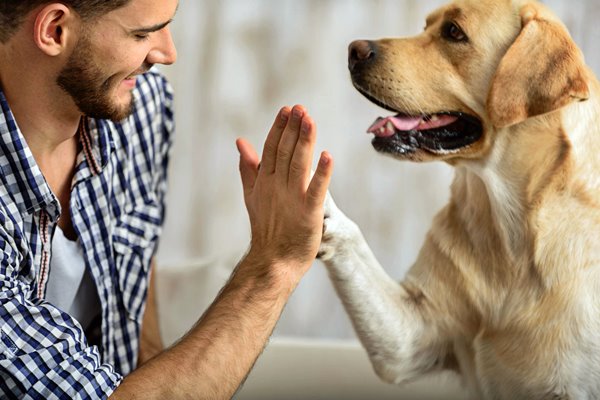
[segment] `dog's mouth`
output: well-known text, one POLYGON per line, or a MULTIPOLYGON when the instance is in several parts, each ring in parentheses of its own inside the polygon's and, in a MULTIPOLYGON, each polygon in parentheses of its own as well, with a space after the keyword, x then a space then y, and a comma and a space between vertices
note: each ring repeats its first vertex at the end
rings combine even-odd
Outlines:
MULTIPOLYGON (((478 118, 461 112, 443 111, 429 114, 419 114, 399 113, 394 116, 378 118, 371 126, 367 132, 375 135, 372 144, 377 151, 402 157, 414 153, 420 149, 437 155, 447 155, 456 153, 478 141, 483 136, 483 127, 481 122, 478 118)), ((384 108, 398 112, 370 96, 366 96, 374 103, 384 108)))
POLYGON ((401 155, 421 149, 437 154, 446 154, 456 152, 478 141, 482 135, 482 126, 478 119, 459 112, 444 112, 440 113, 414 116, 401 114, 389 117, 379 117, 367 132, 374 134, 373 145, 379 152, 393 153, 401 155))

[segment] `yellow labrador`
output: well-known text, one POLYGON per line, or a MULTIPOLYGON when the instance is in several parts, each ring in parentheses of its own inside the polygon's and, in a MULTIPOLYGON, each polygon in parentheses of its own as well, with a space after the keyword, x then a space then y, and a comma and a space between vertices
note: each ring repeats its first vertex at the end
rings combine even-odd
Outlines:
POLYGON ((370 127, 375 150, 398 159, 417 161, 442 160, 456 167, 449 204, 437 214, 416 262, 400 284, 391 279, 379 265, 357 227, 328 199, 323 243, 320 255, 380 378, 401 384, 428 373, 449 368, 458 371, 475 399, 600 399, 600 86, 562 23, 545 7, 534 1, 500 0, 459 0, 430 14, 424 33, 412 38, 353 42, 349 50, 349 66, 354 86, 370 100, 391 112, 391 116, 380 118, 370 127))

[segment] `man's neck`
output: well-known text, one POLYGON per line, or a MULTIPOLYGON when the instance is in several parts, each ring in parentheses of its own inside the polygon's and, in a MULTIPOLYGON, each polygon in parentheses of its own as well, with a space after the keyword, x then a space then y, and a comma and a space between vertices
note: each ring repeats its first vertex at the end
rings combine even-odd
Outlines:
POLYGON ((23 61, 28 58, 27 49, 17 51, 4 45, 0 45, 0 85, 19 128, 37 161, 47 157, 52 157, 61 146, 71 141, 76 136, 81 115, 73 101, 57 84, 54 76, 59 72, 48 69, 43 76, 39 73, 44 68, 30 69, 16 67, 28 64, 23 61))
POLYGON ((71 140, 77 133, 81 114, 77 112, 66 112, 55 105, 49 98, 45 98, 43 94, 32 88, 28 88, 26 84, 12 85, 17 81, 7 82, 3 80, 2 85, 7 101, 19 128, 34 156, 46 157, 52 154, 63 144, 71 140))

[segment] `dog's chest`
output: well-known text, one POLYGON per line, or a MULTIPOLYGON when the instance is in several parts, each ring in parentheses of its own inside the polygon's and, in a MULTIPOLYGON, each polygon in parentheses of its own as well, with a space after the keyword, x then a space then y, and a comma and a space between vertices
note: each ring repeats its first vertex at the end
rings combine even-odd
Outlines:
MULTIPOLYGON (((471 342, 458 343, 454 348, 466 382, 480 398, 507 399, 544 399, 548 398, 585 399, 600 399, 600 302, 599 273, 590 270, 584 273, 578 285, 565 293, 568 297, 547 295, 534 302, 519 307, 516 303, 507 307, 500 323, 482 328, 471 342)), ((526 302, 522 295, 515 300, 526 302)))

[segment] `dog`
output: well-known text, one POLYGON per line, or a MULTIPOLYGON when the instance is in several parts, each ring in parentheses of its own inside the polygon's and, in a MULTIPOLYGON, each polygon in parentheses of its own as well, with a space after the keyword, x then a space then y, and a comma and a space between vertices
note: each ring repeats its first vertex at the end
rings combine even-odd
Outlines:
POLYGON ((380 153, 400 160, 447 162, 456 170, 449 202, 436 216, 415 262, 400 284, 390 277, 378 263, 356 224, 341 212, 330 197, 326 201, 323 239, 319 254, 379 378, 398 385, 437 371, 457 371, 473 399, 600 399, 600 86, 563 24, 545 6, 532 0, 459 0, 431 13, 421 34, 411 38, 353 42, 349 48, 349 68, 354 87, 369 100, 393 114, 379 119, 368 129, 375 136, 371 144, 380 153))

